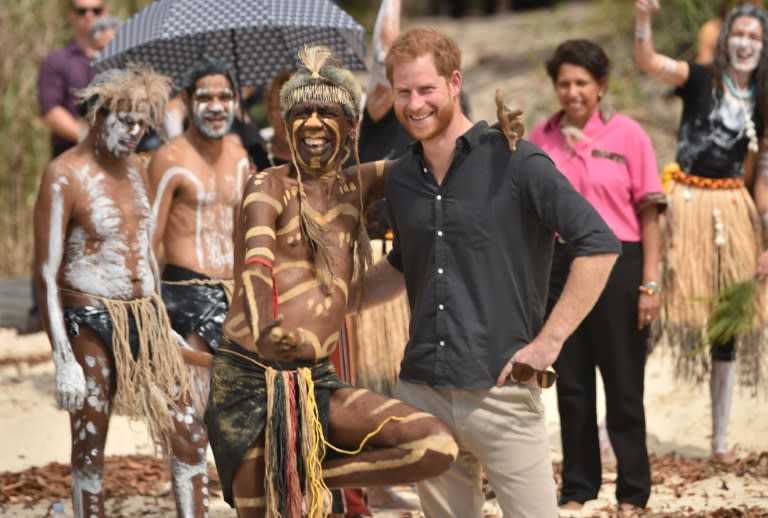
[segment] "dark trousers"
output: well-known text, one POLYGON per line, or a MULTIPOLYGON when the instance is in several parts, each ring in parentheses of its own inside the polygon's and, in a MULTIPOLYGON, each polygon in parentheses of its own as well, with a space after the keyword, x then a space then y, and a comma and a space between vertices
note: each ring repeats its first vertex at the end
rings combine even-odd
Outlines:
POLYGON ((567 340, 554 366, 559 375, 557 389, 563 457, 561 504, 570 501, 584 502, 597 497, 602 479, 596 408, 596 374, 595 367, 599 368, 604 383, 608 433, 617 461, 617 480, 616 497, 618 501, 645 507, 650 494, 650 470, 646 441, 645 417, 643 403, 645 362, 647 349, 648 328, 637 330, 638 298, 642 274, 642 249, 639 243, 623 243, 623 250, 596 305, 572 336, 567 340))

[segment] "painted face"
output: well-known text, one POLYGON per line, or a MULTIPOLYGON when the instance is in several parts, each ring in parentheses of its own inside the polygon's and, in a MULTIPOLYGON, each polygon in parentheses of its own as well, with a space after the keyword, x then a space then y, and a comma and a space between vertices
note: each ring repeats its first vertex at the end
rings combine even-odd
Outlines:
POLYGON ((445 78, 438 73, 431 54, 426 54, 409 61, 396 64, 393 70, 394 109, 398 119, 415 140, 427 141, 443 133, 452 120, 456 109, 456 101, 460 92, 461 76, 456 70, 450 78, 445 78))
POLYGON ((118 108, 117 112, 109 112, 105 117, 100 136, 104 147, 109 153, 115 157, 123 157, 133 152, 138 145, 146 130, 146 114, 143 112, 131 112, 118 108))
POLYGON ((727 42, 727 50, 730 63, 734 70, 741 72, 752 72, 757 68, 761 56, 762 50, 763 29, 759 21, 755 18, 747 16, 740 16, 733 20, 727 42))
POLYGON ((196 83, 196 88, 191 99, 191 110, 193 123, 202 134, 211 139, 219 139, 224 137, 229 131, 233 122, 236 104, 236 96, 226 76, 218 74, 200 78, 196 83))
POLYGON ((561 107, 564 111, 564 122, 582 128, 598 106, 598 97, 604 86, 603 82, 598 82, 588 70, 584 67, 567 63, 562 63, 559 68, 557 77, 553 85, 561 107))
POLYGON ((289 132, 290 144, 297 156, 302 169, 319 174, 335 169, 342 159, 341 152, 346 144, 348 135, 351 129, 350 123, 347 119, 341 106, 334 103, 309 101, 298 103, 292 107, 286 116, 286 124, 289 132))

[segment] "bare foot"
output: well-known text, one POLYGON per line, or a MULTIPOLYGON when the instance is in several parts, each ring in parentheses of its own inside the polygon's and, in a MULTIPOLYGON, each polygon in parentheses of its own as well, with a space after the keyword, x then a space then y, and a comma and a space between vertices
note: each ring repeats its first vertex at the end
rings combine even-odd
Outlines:
POLYGON ((559 507, 561 510, 574 511, 578 511, 582 509, 583 507, 583 503, 575 501, 569 501, 559 507))
POLYGON ((712 460, 717 463, 725 465, 729 465, 735 463, 738 457, 731 451, 727 451, 725 452, 713 452, 712 456, 712 460))

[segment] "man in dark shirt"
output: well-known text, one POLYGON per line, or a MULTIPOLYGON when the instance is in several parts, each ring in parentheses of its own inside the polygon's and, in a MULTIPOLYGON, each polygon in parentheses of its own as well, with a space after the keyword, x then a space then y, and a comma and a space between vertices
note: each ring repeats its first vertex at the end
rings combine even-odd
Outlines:
POLYGON ((557 505, 540 389, 550 385, 555 374, 549 371, 565 340, 593 306, 621 249, 618 241, 594 209, 570 185, 541 149, 521 140, 511 153, 505 137, 482 122, 473 125, 458 108, 461 87, 460 52, 454 41, 431 29, 412 29, 396 40, 386 58, 387 77, 392 82, 397 118, 418 142, 389 168, 385 195, 395 235, 392 252, 368 273, 363 294, 366 305, 385 300, 405 283, 411 310, 410 338, 406 348, 396 395, 413 405, 433 413, 454 428, 460 447, 459 459, 447 473, 418 484, 420 499, 427 516, 480 516, 483 499, 480 480, 483 467, 506 516, 527 517, 557 516, 557 505), (576 257, 561 298, 544 322, 548 275, 556 234, 571 245, 576 257))
POLYGON ((96 74, 89 65, 98 52, 91 37, 91 28, 97 19, 108 12, 102 0, 71 0, 67 18, 73 32, 73 38, 62 48, 48 54, 40 65, 38 80, 38 99, 41 117, 45 125, 51 129, 52 159, 71 147, 84 137, 87 127, 84 121, 78 119, 75 92, 86 87, 96 74))

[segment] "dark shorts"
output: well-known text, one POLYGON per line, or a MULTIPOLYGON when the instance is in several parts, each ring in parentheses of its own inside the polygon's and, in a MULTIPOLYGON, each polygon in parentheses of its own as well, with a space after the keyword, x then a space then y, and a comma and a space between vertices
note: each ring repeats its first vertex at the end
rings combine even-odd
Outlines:
MULTIPOLYGON (((80 326, 85 325, 96 333, 112 355, 113 325, 109 314, 106 308, 98 308, 90 306, 83 306, 79 307, 70 307, 64 308, 64 316, 65 326, 68 336, 73 337, 79 336, 80 332, 80 326)), ((129 342, 132 355, 134 360, 136 360, 139 352, 139 337, 135 319, 129 311, 128 317, 129 329, 129 342)))
POLYGON ((228 341, 213 358, 209 398, 204 418, 222 489, 224 500, 234 507, 232 484, 237 469, 244 455, 262 433, 266 424, 267 408, 267 391, 265 369, 244 358, 227 352, 231 350, 238 354, 280 370, 292 370, 302 367, 311 367, 319 418, 322 423, 324 436, 328 437, 328 421, 330 397, 335 390, 351 386, 338 377, 330 361, 282 363, 278 365, 262 358, 257 354, 228 341))
POLYGON ((222 328, 228 309, 227 299, 223 287, 219 284, 208 285, 204 284, 199 285, 195 284, 187 285, 171 283, 193 280, 209 281, 214 280, 210 277, 185 268, 172 265, 166 265, 162 277, 162 298, 166 306, 172 327, 180 335, 185 338, 193 334, 200 336, 214 352, 219 349, 221 340, 222 328))

